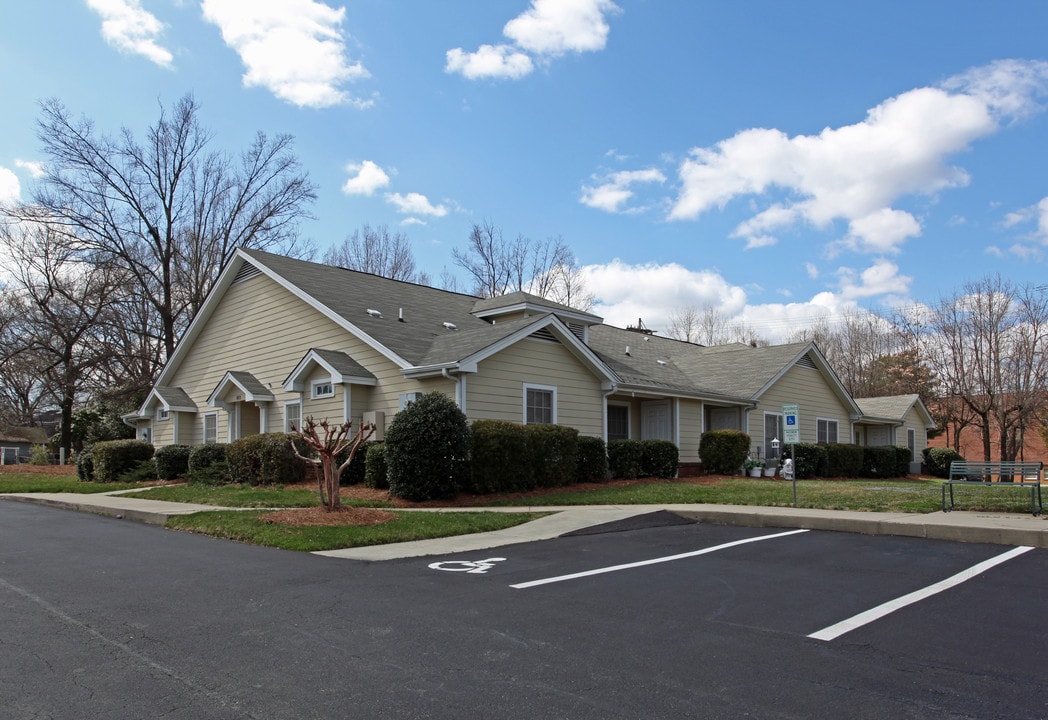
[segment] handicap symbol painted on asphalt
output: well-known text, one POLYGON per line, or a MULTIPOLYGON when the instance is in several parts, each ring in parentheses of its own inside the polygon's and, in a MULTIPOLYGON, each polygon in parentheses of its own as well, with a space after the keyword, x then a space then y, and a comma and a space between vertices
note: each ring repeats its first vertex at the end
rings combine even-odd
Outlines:
POLYGON ((431 569, 455 572, 464 572, 476 574, 484 574, 498 562, 506 560, 506 558, 500 557, 494 557, 483 560, 471 561, 458 560, 440 561, 429 564, 428 567, 431 569))

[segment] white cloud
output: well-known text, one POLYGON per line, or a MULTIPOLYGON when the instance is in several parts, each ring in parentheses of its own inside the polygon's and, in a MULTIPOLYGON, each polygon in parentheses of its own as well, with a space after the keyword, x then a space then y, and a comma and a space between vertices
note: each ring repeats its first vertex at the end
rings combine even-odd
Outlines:
POLYGON ((373 161, 366 160, 359 164, 351 163, 346 166, 346 171, 356 174, 347 180, 342 187, 342 193, 353 195, 357 194, 370 196, 377 190, 390 185, 390 176, 373 161))
POLYGON ((158 65, 166 68, 172 66, 173 54, 157 42, 163 33, 164 25, 152 14, 142 8, 139 0, 87 0, 87 6, 102 17, 102 34, 107 43, 121 51, 141 55, 158 65))
POLYGON ((494 46, 486 44, 481 46, 476 52, 468 53, 459 48, 447 51, 445 71, 449 73, 459 73, 468 79, 493 78, 502 78, 517 79, 532 73, 533 65, 530 56, 505 45, 494 46))
POLYGON ((32 178, 39 178, 46 174, 42 163, 35 161, 27 161, 15 158, 15 166, 27 171, 32 178))
POLYGON ((840 283, 840 296, 847 301, 851 301, 878 296, 900 297, 908 295, 912 277, 900 275, 898 265, 884 259, 879 259, 860 274, 849 268, 840 268, 837 272, 840 283))
POLYGON ((518 79, 531 73, 534 68, 533 57, 544 62, 571 52, 581 53, 602 50, 606 45, 609 28, 605 16, 620 10, 611 0, 531 0, 530 8, 505 24, 503 34, 515 44, 484 44, 476 51, 471 53, 457 47, 446 52, 445 72, 458 73, 469 79, 492 78, 518 79))
POLYGON ((395 206, 400 214, 440 217, 447 215, 448 211, 444 205, 440 204, 434 206, 425 195, 413 192, 405 195, 398 193, 387 193, 385 197, 386 201, 395 206))
POLYGON ((350 63, 346 57, 344 37, 341 27, 346 8, 335 9, 313 0, 203 0, 202 5, 205 19, 219 27, 225 42, 239 54, 247 70, 243 78, 245 87, 265 87, 279 98, 297 106, 320 108, 349 103, 362 108, 374 103, 353 97, 342 88, 345 83, 368 77, 369 73, 360 62, 350 63))
POLYGON ((861 252, 894 253, 905 240, 920 234, 920 223, 912 216, 891 206, 899 198, 911 195, 927 195, 969 183, 966 171, 946 164, 949 157, 966 149, 973 141, 996 131, 1002 122, 1038 110, 1037 98, 1048 88, 1048 62, 1003 61, 951 78, 939 88, 917 88, 890 99, 870 110, 862 122, 838 128, 827 128, 817 135, 790 137, 776 129, 747 129, 711 147, 692 149, 679 168, 681 188, 669 218, 687 221, 745 195, 757 201, 772 195, 771 204, 737 226, 733 235, 747 240, 750 246, 770 244, 775 233, 802 222, 825 228, 838 219, 849 223, 849 232, 842 245, 861 252))
POLYGON ((573 51, 578 53, 601 50, 605 47, 610 28, 605 20, 605 14, 620 10, 611 0, 532 0, 531 8, 507 23, 504 29, 504 35, 513 40, 522 48, 537 55, 558 56, 573 51))
POLYGON ((14 172, 7 168, 0 166, 0 205, 7 203, 16 202, 21 199, 21 190, 19 181, 14 172))
POLYGON ((636 183, 664 183, 666 179, 665 175, 659 170, 652 168, 643 170, 617 172, 603 178, 601 184, 594 186, 583 186, 580 201, 587 206, 613 213, 621 212, 624 204, 634 197, 634 191, 629 188, 636 183))

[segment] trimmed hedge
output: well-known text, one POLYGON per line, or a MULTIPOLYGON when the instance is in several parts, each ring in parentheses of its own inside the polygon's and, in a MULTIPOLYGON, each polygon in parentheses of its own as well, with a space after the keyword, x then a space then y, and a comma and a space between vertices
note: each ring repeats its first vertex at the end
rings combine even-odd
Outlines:
POLYGON ((226 457, 226 445, 221 443, 206 443, 191 447, 189 457, 187 480, 192 483, 197 483, 213 485, 229 483, 230 479, 226 457))
POLYGON ((699 453, 705 472, 711 474, 733 475, 738 473, 749 452, 751 439, 749 435, 738 430, 715 430, 703 433, 700 439, 699 453))
POLYGON ((389 489, 387 473, 386 454, 384 443, 380 441, 369 442, 365 452, 365 466, 364 483, 365 487, 376 489, 389 489))
POLYGON ((826 477, 828 473, 828 453, 825 444, 799 443, 794 445, 788 445, 784 447, 783 458, 790 458, 794 449, 796 450, 796 457, 794 461, 794 470, 796 479, 808 479, 816 477, 826 477))
MULTIPOLYGON (((354 485, 363 483, 366 473, 366 461, 367 449, 377 441, 367 440, 358 447, 350 464, 341 474, 339 480, 340 486, 354 485)), ((349 452, 349 448, 338 456, 337 461, 339 466, 347 459, 349 452)))
POLYGON ((560 425, 542 424, 524 426, 527 439, 527 453, 530 459, 531 473, 535 485, 539 487, 557 487, 571 484, 575 480, 578 457, 578 429, 560 425))
POLYGON ((590 436, 579 436, 578 441, 578 451, 576 469, 576 482, 603 482, 607 480, 609 467, 607 446, 602 438, 590 436))
POLYGON ((452 498, 469 480, 470 428, 465 415, 449 397, 434 391, 413 402, 394 416, 385 433, 386 458, 390 494, 411 501, 452 498))
POLYGON ((884 479, 898 477, 896 455, 896 448, 892 446, 874 446, 863 448, 864 452, 863 477, 884 479))
POLYGON ((93 459, 91 451, 91 446, 87 446, 78 454, 77 461, 77 476, 80 481, 89 482, 94 480, 93 459))
POLYGON ((156 448, 154 455, 157 479, 168 481, 183 477, 188 473, 189 463, 190 447, 185 445, 170 445, 156 448))
POLYGON ((226 446, 226 458, 229 476, 232 482, 252 485, 295 484, 303 482, 306 476, 306 464, 295 455, 290 435, 275 433, 266 433, 247 436, 233 441, 226 446))
POLYGON ((139 464, 152 458, 154 449, 151 443, 141 440, 123 440, 103 441, 95 444, 91 451, 93 467, 93 479, 99 482, 115 482, 121 474, 133 469, 139 464))
POLYGON ((633 479, 641 476, 643 472, 644 454, 640 441, 623 439, 609 441, 608 446, 608 463, 611 476, 616 478, 633 479))
POLYGON ((471 427, 471 480, 469 489, 475 493, 523 492, 535 488, 536 479, 532 473, 528 450, 529 437, 524 425, 507 421, 487 419, 475 421, 471 427))
POLYGON ((833 477, 856 478, 861 476, 864 465, 864 447, 853 444, 831 443, 824 446, 827 453, 827 477, 833 477))
POLYGON ((910 464, 913 459, 912 451, 907 447, 895 446, 896 458, 896 473, 897 477, 903 478, 909 475, 910 464))
POLYGON ((945 479, 949 477, 950 465, 952 461, 964 461, 965 459, 961 454, 951 448, 945 447, 925 448, 922 453, 925 467, 928 473, 936 477, 945 479))
POLYGON ((660 478, 672 478, 676 476, 679 468, 679 450, 675 444, 666 440, 653 440, 641 440, 642 471, 645 476, 652 476, 660 478))

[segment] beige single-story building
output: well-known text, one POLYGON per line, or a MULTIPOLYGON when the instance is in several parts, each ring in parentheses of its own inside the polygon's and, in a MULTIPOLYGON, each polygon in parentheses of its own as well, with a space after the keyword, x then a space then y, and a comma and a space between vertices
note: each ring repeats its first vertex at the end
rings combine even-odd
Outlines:
POLYGON ((666 439, 677 444, 683 465, 698 463, 700 434, 710 429, 740 429, 752 435, 754 454, 769 456, 772 438, 782 438, 782 405, 799 405, 801 442, 864 442, 879 425, 890 431, 899 426, 893 417, 865 417, 812 342, 760 347, 739 344, 706 347, 606 325, 601 318, 527 293, 482 298, 252 250, 240 250, 221 276, 140 409, 124 419, 155 445, 225 442, 258 432, 285 432, 307 417, 374 422, 379 439, 391 417, 420 394, 436 390, 452 397, 469 419, 499 419, 525 423, 559 423, 577 428, 581 434, 606 439, 666 439))

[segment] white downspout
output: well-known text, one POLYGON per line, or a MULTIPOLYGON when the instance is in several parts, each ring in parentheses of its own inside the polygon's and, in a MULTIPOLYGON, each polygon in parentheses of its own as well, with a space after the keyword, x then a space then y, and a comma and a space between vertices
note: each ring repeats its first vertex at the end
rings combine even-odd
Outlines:
POLYGON ((441 372, 443 377, 448 380, 455 383, 455 401, 461 411, 466 412, 464 392, 464 384, 461 376, 452 376, 447 368, 442 368, 441 372))

